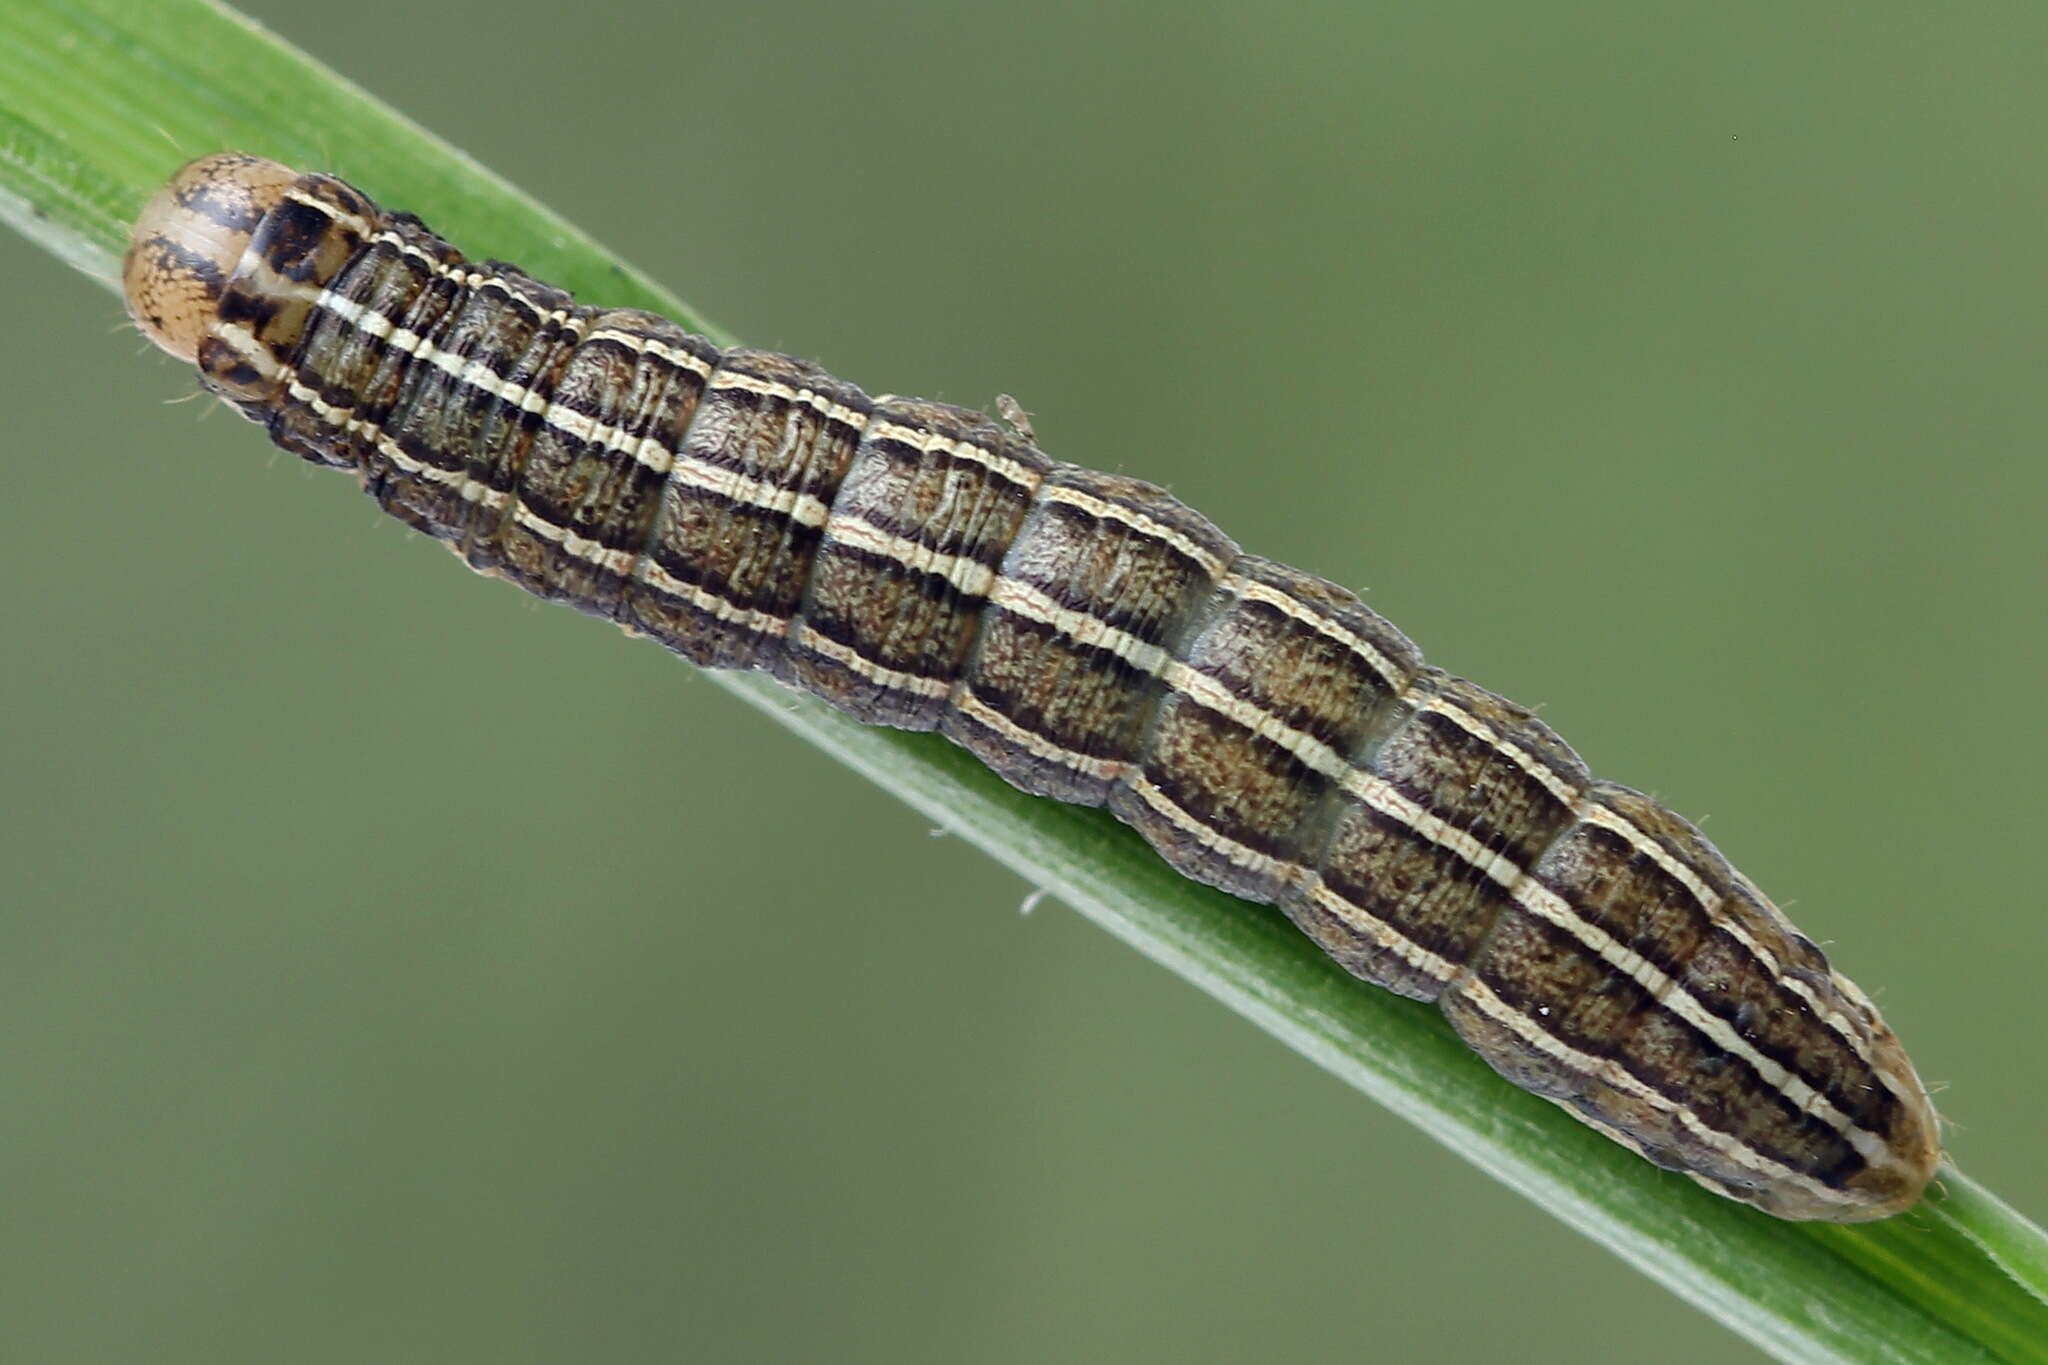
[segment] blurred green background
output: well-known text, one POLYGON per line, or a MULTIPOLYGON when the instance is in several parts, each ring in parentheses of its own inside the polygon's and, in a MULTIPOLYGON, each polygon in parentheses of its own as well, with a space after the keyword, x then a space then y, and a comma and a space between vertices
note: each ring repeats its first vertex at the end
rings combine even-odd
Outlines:
MULTIPOLYGON (((1020 917, 1028 889, 645 644, 477 579, 225 414, 162 404, 192 384, 124 331, 112 298, 7 234, 6 461, 0 945, 0 1356, 26 1360, 1070 1360, 1754 1358, 1750 1348, 1186 986, 1051 904, 1020 917)), ((1448 667, 1534 705, 1603 773, 1655 791, 1706 827, 1880 1002, 1936 1085, 1959 1163, 2037 1218, 2048 1212, 2038 897, 2048 749, 2041 422, 2048 12, 2033 4, 1395 6, 442 5, 363 0, 335 23, 271 0, 250 11, 580 221, 752 343, 798 351, 873 389, 1027 403, 1054 455, 1164 481, 1254 548, 1360 588, 1448 667)))

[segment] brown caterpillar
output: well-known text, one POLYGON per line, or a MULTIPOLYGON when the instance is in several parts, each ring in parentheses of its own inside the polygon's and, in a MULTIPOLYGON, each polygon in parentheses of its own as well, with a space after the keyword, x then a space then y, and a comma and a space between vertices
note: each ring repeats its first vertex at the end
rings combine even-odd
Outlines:
POLYGON ((1022 432, 949 404, 870 396, 800 359, 715 345, 649 313, 588 308, 506 266, 473 264, 411 217, 387 213, 341 180, 225 153, 183 168, 140 216, 124 266, 126 300, 141 328, 291 452, 355 472, 384 510, 445 543, 473 568, 612 620, 706 667, 760 669, 869 723, 941 731, 1025 791, 1113 810, 1185 875, 1279 908, 1355 975, 1437 1005, 1492 1067, 1655 1162, 1779 1216, 1850 1221, 1884 1217, 1917 1201, 1939 1161, 1938 1125, 1921 1083, 1877 1011, 1692 825, 1636 791, 1600 780, 1532 713, 1425 663, 1403 634, 1338 586, 1241 551, 1208 521, 1151 484, 1053 462, 1022 432))

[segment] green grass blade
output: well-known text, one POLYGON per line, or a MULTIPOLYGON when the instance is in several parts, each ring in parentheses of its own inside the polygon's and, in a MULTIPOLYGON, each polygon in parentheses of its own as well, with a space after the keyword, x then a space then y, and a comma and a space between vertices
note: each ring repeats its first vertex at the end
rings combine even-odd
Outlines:
MULTIPOLYGON (((862 728, 754 677, 716 675, 724 685, 1367 1093, 1758 1344, 1786 1359, 2048 1361, 2048 1237, 1966 1178, 1946 1172, 1942 1197, 1900 1219, 1859 1228, 1795 1226, 1768 1219, 1647 1166, 1542 1102, 1503 1083, 1461 1046, 1433 1010, 1358 985, 1277 917, 1178 878, 1109 816, 1023 797, 938 739, 862 728)), ((8 0, 0 19, 0 212, 66 262, 109 284, 129 219, 169 170, 189 156, 230 146, 344 174, 392 204, 416 210, 473 253, 512 259, 594 301, 652 307, 706 332, 705 321, 549 211, 345 81, 228 11, 196 0, 8 0)))

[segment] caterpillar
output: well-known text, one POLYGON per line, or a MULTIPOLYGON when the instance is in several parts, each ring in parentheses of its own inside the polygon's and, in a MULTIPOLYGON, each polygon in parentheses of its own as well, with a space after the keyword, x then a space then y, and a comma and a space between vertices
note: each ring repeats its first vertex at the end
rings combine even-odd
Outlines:
POLYGON ((291 453, 354 473, 379 506, 487 574, 617 623, 704 667, 760 670, 867 723, 940 732, 1027 793, 1110 809, 1184 875, 1279 910, 1354 976, 1440 1007, 1461 1038, 1498 1072, 1657 1164, 1781 1218, 1858 1221, 1890 1216, 1920 1199, 1941 1156, 1936 1116, 1909 1059, 1867 998, 1688 822, 1638 791, 1597 778, 1534 713, 1430 665, 1401 632, 1338 585, 1243 551, 1214 524, 1150 483, 1053 461, 1014 408, 1003 421, 941 402, 870 395, 801 359, 716 345, 648 312, 590 307, 501 263, 473 263, 410 215, 387 212, 343 180, 226 152, 184 166, 140 214, 122 267, 126 304, 140 329, 291 453))

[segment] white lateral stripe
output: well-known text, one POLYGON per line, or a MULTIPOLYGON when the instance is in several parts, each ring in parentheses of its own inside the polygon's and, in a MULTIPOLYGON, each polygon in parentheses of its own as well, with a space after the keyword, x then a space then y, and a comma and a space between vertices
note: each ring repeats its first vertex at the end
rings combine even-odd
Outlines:
MULTIPOLYGON (((516 523, 580 559, 601 566, 621 576, 635 576, 661 591, 724 620, 738 623, 764 634, 783 634, 789 629, 790 619, 739 606, 720 596, 674 577, 652 560, 609 548, 555 524, 520 501, 512 514, 516 523)), ((489 494, 493 491, 460 475, 413 459, 373 425, 346 415, 321 399, 317 392, 293 379, 290 385, 291 395, 336 429, 371 440, 382 454, 403 471, 449 485, 461 479, 463 496, 469 497, 473 488, 489 494)), ((842 664, 864 678, 895 689, 938 699, 948 695, 952 684, 880 665, 842 644, 800 623, 794 637, 808 649, 842 664)))
MULTIPOLYGON (((1562 897, 1527 875, 1520 866, 1406 798, 1385 781, 1356 768, 1327 745, 1299 731, 1184 664, 1168 660, 1165 652, 1094 616, 1065 609, 1018 580, 996 576, 989 601, 1052 625, 1078 642, 1109 650, 1136 667, 1158 675, 1202 704, 1274 742, 1372 808, 1484 872, 1529 912, 1569 934, 1716 1044, 1747 1062, 1765 1083, 1779 1090, 1794 1106, 1842 1133, 1873 1166, 1898 1164, 1882 1142, 1847 1117, 1803 1080, 1755 1050, 1721 1018, 1709 1012, 1677 981, 1576 913, 1562 897)), ((920 695, 943 696, 950 688, 944 683, 883 668, 853 654, 858 664, 840 660, 870 679, 896 687, 891 678, 913 680, 899 685, 920 695)), ((380 433, 374 438, 381 452, 408 472, 439 478, 449 473, 415 461, 380 433)), ((307 389, 300 400, 318 403, 323 420, 335 421, 331 410, 307 389)), ((549 524, 520 504, 521 525, 549 524)), ((335 424, 361 431, 363 425, 347 419, 335 424)), ((1056 761, 1074 763, 1077 754, 1056 761)))
POLYGON ((1693 1112, 1670 1101, 1609 1059, 1593 1057, 1570 1047, 1546 1031, 1526 1028, 1526 1017, 1476 978, 1469 977, 1456 988, 1476 1009, 1580 1074, 1594 1075, 1667 1113, 1702 1142, 1770 1182, 1797 1186, 1825 1201, 1840 1204, 1871 1204, 1881 1202, 1885 1196, 1859 1189, 1833 1187, 1765 1155, 1746 1144, 1704 1124, 1693 1112))
POLYGON ((586 340, 611 342, 640 353, 650 354, 678 368, 705 378, 714 373, 715 365, 691 352, 674 347, 656 338, 607 327, 596 327, 588 333, 586 340))
MULTIPOLYGON (((1399 795, 1390 785, 1356 769, 1329 747, 1091 613, 1072 611, 976 562, 940 553, 849 518, 849 543, 860 543, 1058 630, 1081 643, 1103 648, 1280 746, 1372 807, 1484 871, 1530 912, 1570 934, 1728 1052, 1738 1055, 1792 1103, 1843 1133, 1872 1165, 1897 1164, 1881 1144, 1803 1080, 1758 1052, 1672 978, 1572 910, 1568 903, 1512 862, 1399 795)), ((1608 807, 1587 802, 1553 771, 1462 707, 1438 697, 1426 703, 1510 760, 1590 822, 1614 832, 1684 887, 1710 917, 1868 1063, 1870 1045, 1839 1012, 1822 1007, 1811 988, 1786 974, 1780 961, 1721 908, 1719 895, 1648 833, 1608 807)), ((382 315, 323 289, 316 302, 350 325, 446 372, 458 382, 530 412, 540 401, 530 389, 501 380, 480 363, 452 357, 382 315)), ((739 503, 783 511, 809 524, 822 525, 829 513, 823 501, 692 458, 685 481, 739 503)), ((1055 483, 1039 495, 1125 524, 1177 548, 1216 575, 1226 563, 1178 530, 1124 505, 1055 483)), ((553 403, 540 406, 544 421, 573 437, 630 457, 658 473, 670 473, 675 456, 657 440, 636 438, 553 403)), ((1397 677, 1392 665, 1372 644, 1264 585, 1227 579, 1227 589, 1284 610, 1356 652, 1385 681, 1397 677)), ((1037 473, 975 445, 894 423, 878 423, 878 434, 962 455, 1011 478, 1033 479, 1037 473)), ((499 505, 507 498, 470 479, 412 460, 379 431, 372 436, 380 451, 402 470, 460 487, 469 500, 499 505)), ((531 531, 547 526, 567 552, 624 573, 637 558, 554 527, 522 504, 517 519, 531 531)), ((862 416, 809 391, 737 372, 720 372, 718 383, 782 397, 857 420, 862 416)), ((925 695, 941 695, 947 688, 934 680, 882 668, 855 654, 862 676, 925 695)), ((272 359, 243 328, 223 326, 220 335, 271 377, 279 372, 272 359)), ((705 362, 646 337, 607 331, 618 343, 653 352, 701 373, 705 362)), ((322 418, 348 431, 369 434, 367 425, 337 413, 313 396, 322 418)), ((445 275, 457 273, 387 235, 381 236, 445 275)), ((306 402, 311 391, 295 385, 294 396, 306 402)), ((304 298, 307 290, 298 286, 280 290, 304 298)), ((1897 1077, 1879 1072, 1898 1094, 1897 1077)), ((466 281, 496 280, 471 273, 466 281)))
POLYGON ((715 368, 707 383, 706 393, 744 392, 775 399, 796 406, 807 407, 832 420, 861 431, 867 421, 868 414, 846 406, 813 389, 800 387, 735 369, 715 368))
POLYGON ((1557 800, 1571 810, 1575 818, 1591 818, 1589 813, 1580 810, 1584 794, 1532 755, 1504 738, 1494 726, 1441 694, 1431 697, 1415 709, 1417 713, 1439 714, 1450 720, 1482 743, 1506 757, 1525 773, 1536 780, 1557 800))
POLYGON ((962 595, 974 599, 987 599, 999 576, 996 570, 971 557, 946 553, 878 527, 855 514, 843 510, 832 518, 823 549, 839 543, 897 562, 911 572, 939 577, 962 595))
POLYGON ((539 515, 528 505, 522 502, 513 509, 513 522, 558 545, 575 558, 594 564, 622 577, 632 576, 639 557, 628 552, 611 549, 594 540, 579 535, 539 515))
POLYGON ((722 621, 733 623, 767 636, 779 636, 787 632, 788 618, 738 605, 719 595, 675 577, 650 558, 644 563, 641 580, 665 595, 675 598, 722 621))
POLYGON ((887 667, 870 660, 850 647, 823 635, 805 622, 797 621, 792 640, 807 649, 841 664, 864 678, 891 688, 937 700, 945 698, 953 689, 950 682, 887 667))
MULTIPOLYGON (((1722 900, 1691 869, 1671 856, 1656 838, 1610 808, 1585 801, 1584 794, 1531 754, 1506 739, 1494 726, 1444 696, 1435 696, 1420 708, 1445 716, 1531 776, 1578 817, 1591 819, 1623 838, 1637 852, 1653 860, 1691 894, 1703 913, 1757 960, 1766 973, 1798 997, 1866 1065, 1876 1065, 1870 1041, 1845 1015, 1822 1004, 1818 995, 1803 982, 1786 974, 1781 960, 1734 918, 1721 910, 1722 900)), ((1269 586, 1232 576, 1221 585, 1227 590, 1280 609, 1360 656, 1395 693, 1405 692, 1409 681, 1368 641, 1269 586)), ((1830 973, 1834 986, 1869 1011, 1868 1000, 1838 973, 1830 973)), ((1893 1084, 1893 1092, 1904 1100, 1908 1089, 1893 1084)), ((1761 892, 1749 888, 1759 903, 1769 904, 1761 892)))
MULTIPOLYGON (((565 552, 625 577, 635 575, 657 589, 726 621, 737 623, 764 634, 785 634, 790 618, 739 606, 713 592, 677 579, 652 560, 608 548, 556 525, 522 502, 514 508, 514 522, 561 547, 565 552)), ((895 689, 935 698, 945 698, 952 685, 878 664, 800 623, 794 635, 805 647, 834 660, 867 679, 895 689)), ((343 419, 310 388, 293 381, 292 394, 332 426, 373 440, 380 452, 405 471, 448 484, 459 476, 412 459, 386 436, 357 419, 343 419)), ((477 485, 465 479, 464 495, 477 485)))
POLYGON ((999 578, 989 601, 1054 627, 1075 640, 1107 650, 1141 670, 1161 676, 1168 685, 1247 730, 1260 734, 1371 808, 1483 872, 1528 912, 1564 931, 1721 1048, 1741 1058, 1800 1111, 1812 1114, 1841 1132, 1873 1166, 1893 1161, 1886 1147, 1800 1077, 1758 1051, 1721 1018, 1705 1008, 1683 984, 1574 910, 1569 902, 1507 858, 1403 795, 1390 783, 1355 766, 1327 744, 1289 726, 1268 711, 1154 646, 1093 616, 1066 609, 1019 580, 999 578))
MULTIPOLYGON (((1769 976, 1804 1001, 1816 1017, 1868 1066, 1875 1062, 1868 1038, 1841 1014, 1824 1006, 1807 984, 1785 973, 1781 960, 1723 909, 1722 898, 1688 866, 1670 854, 1658 839, 1618 812, 1596 800, 1589 801, 1537 758, 1505 739, 1494 726, 1445 697, 1436 696, 1419 708, 1444 716, 1508 759, 1571 809, 1575 817, 1619 835, 1636 853, 1649 859, 1687 891, 1706 918, 1753 956, 1769 976)), ((1847 984, 1839 974, 1830 974, 1838 987, 1847 984)), ((1760 903, 1768 904, 1760 893, 1755 893, 1760 903)), ((1903 1099, 1904 1090, 1894 1090, 1903 1099)))
MULTIPOLYGON (((1853 1189, 1836 1189, 1767 1156, 1733 1136, 1710 1127, 1610 1059, 1597 1058, 1569 1046, 1503 1000, 1477 977, 1468 977, 1455 988, 1462 997, 1528 1045, 1560 1061, 1577 1074, 1598 1076, 1677 1121, 1705 1145, 1765 1179, 1793 1184, 1826 1201, 1850 1204, 1878 1203, 1884 1196, 1853 1189)), ((1141 776, 1132 777, 1129 785, 1158 814, 1212 846, 1220 847, 1234 864, 1251 867, 1284 881, 1290 873, 1314 878, 1308 892, 1327 906, 1348 907, 1351 903, 1333 895, 1305 865, 1276 859, 1218 835, 1141 776)), ((1375 941, 1395 952, 1403 961, 1441 981, 1451 981, 1459 969, 1376 919, 1366 917, 1375 941)), ((1633 1140, 1623 1144, 1641 1151, 1633 1140)))
POLYGON ((1399 957, 1405 964, 1445 984, 1458 976, 1459 967, 1404 935, 1397 926, 1369 915, 1359 922, 1356 905, 1330 888, 1319 873, 1305 863, 1272 857, 1220 834, 1172 799, 1141 773, 1131 776, 1128 784, 1133 792, 1163 818, 1225 856, 1233 865, 1255 867, 1283 884, 1299 883, 1302 893, 1355 929, 1362 930, 1371 941, 1399 957))
POLYGON ((1141 511, 1070 486, 1048 482, 1039 488, 1038 495, 1041 500, 1066 503, 1098 519, 1118 521, 1145 535, 1170 545, 1195 562, 1212 578, 1220 576, 1229 562, 1176 529, 1141 511))
MULTIPOLYGON (((947 437, 929 429, 917 428, 887 419, 877 419, 868 427, 870 439, 891 440, 924 451, 937 451, 977 464, 1004 479, 1027 489, 1035 488, 1042 477, 1038 471, 1001 453, 976 444, 947 437)), ((878 404, 887 400, 878 398, 878 404)))
POLYGON ((1356 914, 1360 907, 1328 886, 1321 873, 1304 865, 1304 871, 1309 879, 1304 892, 1320 906, 1342 920, 1351 929, 1364 931, 1375 943, 1395 953, 1407 965, 1426 974, 1440 983, 1448 983, 1459 974, 1460 968, 1449 960, 1417 943, 1388 922, 1367 914, 1362 919, 1356 914))
POLYGON ((1373 643, 1331 619, 1309 608, 1291 595, 1266 584, 1233 573, 1226 576, 1219 587, 1244 599, 1267 605, 1306 625, 1363 659, 1391 693, 1399 694, 1406 690, 1411 676, 1399 670, 1373 643))
POLYGON ((1114 781, 1123 774, 1128 765, 1120 761, 1092 757, 1067 748, 1019 725, 1003 713, 986 704, 970 686, 953 688, 953 704, 961 712, 999 734, 1007 741, 1027 750, 1035 756, 1103 781, 1114 781))

